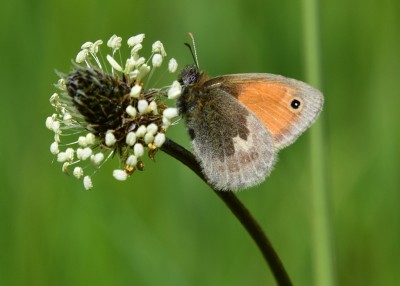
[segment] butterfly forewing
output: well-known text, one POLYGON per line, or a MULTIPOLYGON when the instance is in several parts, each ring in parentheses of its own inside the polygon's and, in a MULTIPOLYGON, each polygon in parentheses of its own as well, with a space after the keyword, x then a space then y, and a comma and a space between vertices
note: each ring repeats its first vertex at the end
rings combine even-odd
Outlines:
POLYGON ((237 74, 217 77, 207 81, 205 85, 212 89, 217 88, 224 90, 238 100, 256 115, 256 116, 264 125, 271 134, 275 143, 275 147, 279 149, 284 147, 290 144, 313 123, 322 109, 323 101, 322 95, 318 90, 303 82, 277 75, 269 74, 237 74))

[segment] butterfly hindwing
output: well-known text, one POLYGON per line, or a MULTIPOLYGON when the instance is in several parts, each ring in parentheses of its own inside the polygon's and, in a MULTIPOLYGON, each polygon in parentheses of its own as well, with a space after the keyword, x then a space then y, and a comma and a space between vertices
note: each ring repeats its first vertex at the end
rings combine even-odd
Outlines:
POLYGON ((259 119, 235 98, 228 94, 225 90, 215 87, 200 95, 198 104, 202 106, 196 112, 191 114, 191 118, 187 122, 187 126, 192 137, 192 145, 197 157, 208 180, 216 189, 225 190, 238 190, 262 182, 271 170, 275 160, 275 149, 272 137, 259 119))

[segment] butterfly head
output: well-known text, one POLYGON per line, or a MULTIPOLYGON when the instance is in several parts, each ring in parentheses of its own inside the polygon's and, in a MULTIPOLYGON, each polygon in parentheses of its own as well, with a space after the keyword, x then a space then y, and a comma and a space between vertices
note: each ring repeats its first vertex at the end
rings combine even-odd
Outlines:
POLYGON ((187 65, 181 72, 178 78, 179 83, 183 86, 189 86, 199 82, 199 81, 201 77, 201 73, 197 66, 198 65, 192 64, 194 65, 187 65))

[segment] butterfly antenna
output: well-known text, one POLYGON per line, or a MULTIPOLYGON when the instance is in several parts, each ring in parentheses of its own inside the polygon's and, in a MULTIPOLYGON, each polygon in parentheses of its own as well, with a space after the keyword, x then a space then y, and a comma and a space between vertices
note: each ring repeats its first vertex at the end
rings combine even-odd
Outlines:
POLYGON ((193 50, 192 47, 190 44, 186 43, 185 44, 189 49, 193 58, 194 61, 198 69, 199 69, 199 66, 197 54, 195 43, 194 37, 192 33, 189 32, 189 36, 190 36, 192 40, 193 50))

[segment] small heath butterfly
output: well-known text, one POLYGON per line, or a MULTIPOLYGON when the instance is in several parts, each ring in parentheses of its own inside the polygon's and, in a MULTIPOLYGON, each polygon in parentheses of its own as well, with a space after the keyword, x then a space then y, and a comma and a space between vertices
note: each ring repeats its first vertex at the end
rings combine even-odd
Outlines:
POLYGON ((207 180, 216 190, 233 191, 250 187, 261 183, 270 173, 276 161, 278 151, 294 142, 316 119, 322 109, 324 99, 320 91, 303 82, 278 75, 263 73, 238 74, 226 75, 210 78, 198 68, 197 57, 194 56, 196 64, 187 66, 181 71, 178 80, 182 86, 182 93, 177 102, 177 106, 186 124, 192 143, 193 150, 207 180))

